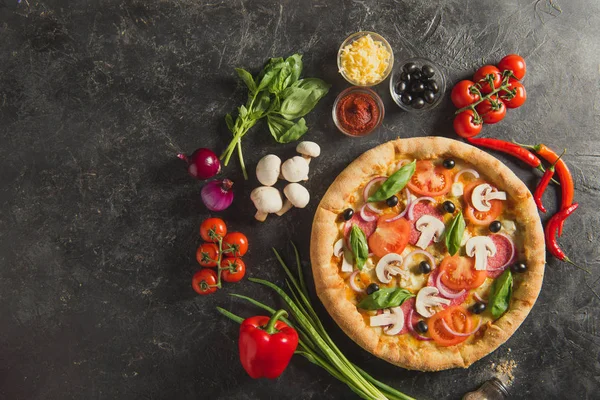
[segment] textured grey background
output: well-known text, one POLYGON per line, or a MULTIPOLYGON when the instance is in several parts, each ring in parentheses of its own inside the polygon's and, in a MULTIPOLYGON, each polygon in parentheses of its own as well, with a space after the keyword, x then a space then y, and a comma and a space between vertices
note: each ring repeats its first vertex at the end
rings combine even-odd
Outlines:
MULTIPOLYGON (((386 103, 386 118, 378 133, 363 139, 348 139, 337 132, 329 115, 335 95, 348 85, 336 72, 335 53, 345 36, 362 28, 377 31, 391 42, 398 60, 415 55, 430 57, 442 65, 452 82, 470 76, 481 63, 495 63, 506 53, 517 52, 526 58, 528 102, 497 125, 484 128, 486 135, 532 143, 543 141, 557 149, 569 148, 565 158, 574 173, 579 211, 567 224, 561 243, 574 260, 591 268, 592 277, 551 259, 538 303, 521 328, 504 346, 468 369, 431 373, 408 372, 371 357, 342 334, 319 304, 319 312, 332 335, 351 359, 382 380, 420 399, 455 399, 493 374, 492 363, 515 360, 513 399, 596 399, 600 382, 599 349, 599 214, 598 209, 600 150, 600 3, 596 0, 553 0, 563 11, 558 13, 544 1, 235 1, 70 1, 0 0, 0 399, 42 399, 351 398, 354 394, 319 369, 298 356, 281 378, 273 382, 248 378, 237 360, 237 327, 214 311, 218 304, 246 317, 257 311, 229 297, 230 292, 249 294, 271 304, 278 303, 274 295, 245 280, 208 297, 197 297, 189 285, 197 266, 194 258, 199 222, 208 215, 199 198, 200 184, 189 179, 175 156, 177 150, 191 151, 203 145, 221 152, 229 140, 223 116, 245 101, 245 93, 232 68, 242 66, 256 73, 268 57, 304 53, 305 76, 319 76, 333 84, 332 91, 307 118, 310 129, 305 138, 321 143, 324 155, 313 162, 308 186, 313 196, 310 207, 256 224, 248 194, 257 181, 243 182, 235 162, 222 174, 235 180, 236 202, 222 215, 233 229, 248 233, 252 247, 246 258, 248 275, 284 282, 269 249, 273 245, 289 256, 288 240, 297 241, 308 273, 309 223, 318 201, 334 177, 355 157, 379 143, 399 136, 452 135, 451 123, 453 108, 447 97, 437 110, 418 116, 401 112, 391 101, 385 83, 376 88, 386 103)), ((263 154, 292 155, 294 145, 277 145, 264 124, 258 124, 243 141, 250 172, 263 154)), ((499 154, 533 188, 537 175, 499 154)), ((553 190, 546 200, 553 212, 556 204, 553 190)))

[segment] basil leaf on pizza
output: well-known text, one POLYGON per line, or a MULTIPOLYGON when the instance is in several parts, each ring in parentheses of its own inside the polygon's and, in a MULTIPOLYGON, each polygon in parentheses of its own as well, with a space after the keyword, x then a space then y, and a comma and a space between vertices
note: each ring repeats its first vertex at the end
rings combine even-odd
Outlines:
POLYGON ((367 260, 369 254, 366 236, 362 230, 357 225, 353 225, 351 230, 350 239, 350 243, 353 254, 355 259, 356 264, 359 270, 362 270, 367 260))
POLYGON ((376 310, 400 306, 408 299, 415 296, 414 294, 407 290, 402 288, 383 288, 374 292, 363 299, 357 306, 358 308, 366 310, 376 310))
POLYGON ((376 192, 367 199, 368 202, 374 202, 386 200, 404 188, 414 174, 416 167, 416 161, 414 160, 410 163, 403 166, 397 171, 386 179, 386 180, 376 192))
POLYGON ((489 303, 489 307, 490 311, 495 318, 498 318, 508 310, 510 299, 512 295, 513 281, 512 275, 510 269, 507 269, 504 273, 493 282, 491 289, 489 303))
POLYGON ((445 242, 446 246, 451 256, 455 255, 458 251, 460 247, 466 226, 466 224, 461 211, 451 220, 449 227, 446 229, 445 242))

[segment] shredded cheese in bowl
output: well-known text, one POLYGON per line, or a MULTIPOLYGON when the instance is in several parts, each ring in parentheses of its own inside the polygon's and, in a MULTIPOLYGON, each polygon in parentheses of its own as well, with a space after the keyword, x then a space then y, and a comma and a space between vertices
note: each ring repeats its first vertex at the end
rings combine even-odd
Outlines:
POLYGON ((381 82, 385 79, 391 70, 393 62, 393 54, 390 46, 384 38, 374 33, 368 32, 358 32, 348 38, 342 45, 338 54, 338 61, 339 71, 350 83, 360 86, 371 86, 381 82))

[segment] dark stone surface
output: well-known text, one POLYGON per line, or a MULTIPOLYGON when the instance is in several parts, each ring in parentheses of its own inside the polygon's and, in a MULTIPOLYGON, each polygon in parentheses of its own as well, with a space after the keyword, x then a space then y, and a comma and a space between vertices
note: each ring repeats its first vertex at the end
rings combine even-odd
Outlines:
MULTIPOLYGON (((342 384, 297 356, 283 376, 274 382, 247 378, 237 359, 237 326, 216 313, 217 304, 247 317, 257 310, 231 298, 229 292, 248 294, 274 305, 277 297, 245 280, 208 297, 195 296, 189 279, 198 267, 194 258, 199 223, 208 215, 199 198, 200 184, 188 178, 174 154, 204 146, 222 151, 229 140, 223 117, 245 101, 245 93, 232 68, 242 66, 256 73, 268 57, 303 52, 306 76, 319 76, 333 84, 331 92, 306 119, 310 129, 305 138, 321 143, 324 155, 313 162, 308 187, 313 196, 309 207, 256 224, 248 194, 257 181, 244 182, 234 162, 223 173, 236 181, 236 202, 222 215, 233 229, 248 233, 252 247, 246 258, 249 276, 269 278, 283 285, 283 276, 268 248, 275 245, 289 257, 289 239, 298 242, 307 273, 310 223, 315 207, 333 178, 354 158, 371 147, 392 138, 428 135, 451 136, 452 107, 447 97, 435 111, 418 116, 401 112, 391 101, 385 82, 376 88, 386 103, 386 119, 378 133, 363 139, 348 139, 337 132, 329 115, 335 95, 348 85, 336 71, 335 54, 345 36, 362 28, 379 32, 391 42, 398 60, 414 55, 430 57, 446 70, 450 83, 469 76, 481 63, 493 63, 509 52, 518 52, 528 60, 527 103, 496 126, 485 127, 485 134, 532 143, 543 141, 557 149, 568 148, 566 159, 574 173, 580 210, 567 224, 561 242, 568 255, 594 272, 589 277, 568 265, 550 259, 540 298, 526 322, 506 344, 468 369, 429 373, 412 372, 393 367, 364 353, 339 330, 319 304, 318 311, 335 340, 350 358, 382 380, 418 398, 455 399, 493 375, 492 364, 515 360, 513 399, 595 399, 600 385, 598 267, 600 121, 600 3, 595 0, 554 1, 563 11, 552 10, 546 1, 281 1, 68 1, 2 0, 0 10, 0 399, 38 399, 351 398, 353 394, 342 384)), ((263 154, 292 155, 295 144, 277 145, 261 123, 243 141, 250 172, 263 154)), ((533 188, 537 176, 516 162, 498 155, 533 188)), ((546 200, 551 211, 557 209, 554 187, 546 200)))

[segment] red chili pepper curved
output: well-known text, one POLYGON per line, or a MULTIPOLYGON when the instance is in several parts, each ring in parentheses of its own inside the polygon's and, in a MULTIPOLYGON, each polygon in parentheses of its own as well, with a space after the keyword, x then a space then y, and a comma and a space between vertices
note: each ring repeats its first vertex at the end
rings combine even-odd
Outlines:
POLYGON ((543 170, 540 159, 530 151, 516 144, 498 139, 488 138, 467 138, 467 141, 474 145, 500 151, 515 157, 532 167, 543 170))

